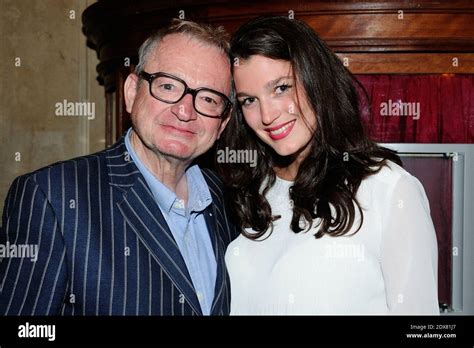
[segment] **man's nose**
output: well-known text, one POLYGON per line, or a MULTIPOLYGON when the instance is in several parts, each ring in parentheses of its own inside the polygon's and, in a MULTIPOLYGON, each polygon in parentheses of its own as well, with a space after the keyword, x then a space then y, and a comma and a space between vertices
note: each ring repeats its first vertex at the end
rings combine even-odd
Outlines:
POLYGON ((187 122, 193 120, 197 119, 198 115, 194 109, 193 102, 193 96, 190 94, 186 94, 180 101, 173 105, 171 109, 174 114, 176 115, 179 120, 187 122))

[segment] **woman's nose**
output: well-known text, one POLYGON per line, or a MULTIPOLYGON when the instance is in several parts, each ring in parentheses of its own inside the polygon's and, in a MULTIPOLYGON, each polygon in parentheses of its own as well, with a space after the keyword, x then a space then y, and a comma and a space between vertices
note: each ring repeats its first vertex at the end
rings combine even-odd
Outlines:
POLYGON ((281 110, 274 104, 270 102, 261 102, 260 107, 262 123, 265 125, 269 125, 273 123, 281 114, 281 110))

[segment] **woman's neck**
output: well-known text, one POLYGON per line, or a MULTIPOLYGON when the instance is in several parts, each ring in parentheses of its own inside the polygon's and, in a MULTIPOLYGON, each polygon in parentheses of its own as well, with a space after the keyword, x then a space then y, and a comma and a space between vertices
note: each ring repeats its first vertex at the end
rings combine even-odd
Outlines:
POLYGON ((298 167, 294 168, 290 164, 290 166, 282 168, 276 167, 274 167, 275 174, 280 178, 284 180, 290 181, 294 181, 298 172, 298 167))
POLYGON ((284 166, 274 166, 273 168, 276 175, 280 178, 284 180, 291 181, 295 180, 300 166, 303 161, 308 155, 311 149, 310 143, 308 143, 301 151, 297 153, 292 155, 293 159, 288 165, 284 166))

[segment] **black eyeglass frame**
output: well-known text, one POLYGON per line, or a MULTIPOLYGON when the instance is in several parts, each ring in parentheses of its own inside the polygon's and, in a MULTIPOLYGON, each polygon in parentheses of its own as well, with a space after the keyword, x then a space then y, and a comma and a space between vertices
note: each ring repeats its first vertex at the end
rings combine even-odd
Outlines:
POLYGON ((185 81, 173 75, 167 73, 161 72, 152 73, 152 74, 142 71, 137 75, 141 78, 145 80, 149 83, 149 92, 151 96, 158 100, 168 104, 175 104, 184 98, 187 94, 191 94, 193 98, 193 107, 195 111, 201 115, 206 117, 223 119, 228 112, 232 106, 232 102, 230 100, 226 95, 222 93, 206 87, 202 87, 195 89, 190 88, 185 81), (159 77, 165 77, 173 79, 183 84, 185 88, 183 92, 182 96, 175 101, 171 102, 167 100, 162 99, 154 95, 152 89, 152 84, 154 80, 159 77), (197 110, 196 107, 195 102, 198 92, 205 90, 211 92, 223 97, 225 102, 225 106, 223 112, 219 115, 211 115, 205 114, 197 110))

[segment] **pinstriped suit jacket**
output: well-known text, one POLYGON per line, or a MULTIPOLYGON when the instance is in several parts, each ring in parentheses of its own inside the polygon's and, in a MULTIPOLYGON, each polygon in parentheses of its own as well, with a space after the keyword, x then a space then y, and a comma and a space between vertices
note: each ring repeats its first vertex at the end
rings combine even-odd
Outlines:
MULTIPOLYGON (((202 315, 201 308, 188 271, 174 239, 143 177, 129 156, 122 138, 119 142, 102 152, 58 163, 19 177, 13 183, 6 199, 0 236, 0 244, 26 244, 39 246, 37 262, 33 262, 29 259, 9 257, 0 261, 0 313, 10 315, 202 315)), ((230 307, 230 286, 224 260, 225 249, 232 239, 236 237, 236 230, 226 215, 221 182, 211 170, 202 170, 209 187, 213 201, 204 213, 217 262, 217 275, 211 315, 227 315, 230 307)))

